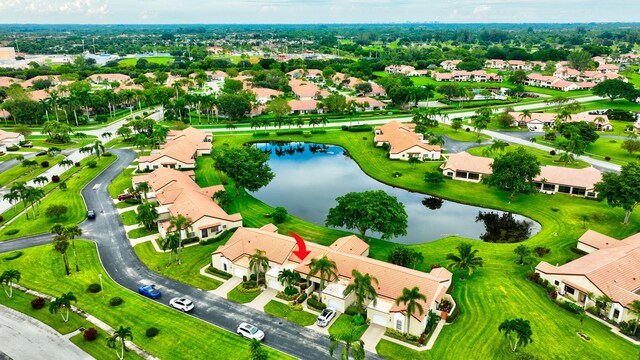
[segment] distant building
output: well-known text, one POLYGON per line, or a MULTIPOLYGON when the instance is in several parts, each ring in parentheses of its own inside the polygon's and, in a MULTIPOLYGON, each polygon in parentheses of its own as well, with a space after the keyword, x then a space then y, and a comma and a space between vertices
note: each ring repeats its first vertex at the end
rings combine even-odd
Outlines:
POLYGON ((15 48, 11 47, 0 47, 0 61, 5 60, 14 60, 16 56, 15 48))
POLYGON ((438 145, 431 145, 423 139, 423 134, 414 132, 416 124, 408 123, 401 123, 397 121, 392 121, 384 125, 375 128, 374 144, 377 146, 389 145, 389 159, 408 161, 410 157, 416 157, 421 160, 440 160, 442 148, 438 145))

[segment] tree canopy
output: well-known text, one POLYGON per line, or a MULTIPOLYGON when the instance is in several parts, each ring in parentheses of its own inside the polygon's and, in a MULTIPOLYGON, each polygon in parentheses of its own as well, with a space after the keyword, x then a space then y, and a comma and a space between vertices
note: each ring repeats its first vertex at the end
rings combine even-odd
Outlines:
POLYGON ((267 163, 269 159, 269 155, 254 147, 237 147, 224 149, 216 155, 215 160, 214 168, 225 173, 234 180, 235 186, 238 191, 242 188, 252 191, 256 191, 267 184, 275 177, 270 167, 267 163))
POLYGON ((598 194, 598 199, 607 201, 610 206, 623 208, 626 212, 624 220, 624 224, 628 224, 631 213, 640 202, 640 175, 640 163, 636 162, 632 162, 622 167, 620 174, 609 172, 604 173, 602 177, 602 181, 595 185, 595 190, 598 194))
POLYGON ((534 177, 540 174, 540 164, 535 156, 528 153, 524 148, 518 148, 517 150, 508 152, 495 159, 491 165, 492 170, 492 174, 483 178, 483 182, 488 185, 502 190, 511 192, 512 199, 516 193, 528 193, 536 189, 533 181, 534 177))

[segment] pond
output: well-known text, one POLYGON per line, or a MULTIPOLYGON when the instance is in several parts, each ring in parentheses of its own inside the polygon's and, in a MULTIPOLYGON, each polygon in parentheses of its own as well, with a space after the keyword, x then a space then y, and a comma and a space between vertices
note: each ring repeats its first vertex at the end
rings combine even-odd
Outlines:
MULTIPOLYGON (((432 241, 449 236, 458 236, 474 239, 498 242, 508 242, 521 241, 537 233, 540 229, 540 225, 532 220, 522 216, 484 208, 457 203, 394 187, 378 182, 364 173, 353 159, 346 155, 344 149, 337 146, 307 143, 259 143, 254 145, 270 154, 269 164, 276 175, 269 185, 252 194, 257 198, 273 207, 284 206, 290 214, 322 226, 330 208, 336 206, 336 198, 350 192, 359 192, 369 190, 383 190, 388 194, 396 197, 404 204, 408 217, 407 236, 392 239, 391 241, 406 244, 414 244, 432 241), (501 226, 507 226, 506 231, 501 231, 501 226)), ((379 235, 368 231, 366 235, 379 237, 379 235)))

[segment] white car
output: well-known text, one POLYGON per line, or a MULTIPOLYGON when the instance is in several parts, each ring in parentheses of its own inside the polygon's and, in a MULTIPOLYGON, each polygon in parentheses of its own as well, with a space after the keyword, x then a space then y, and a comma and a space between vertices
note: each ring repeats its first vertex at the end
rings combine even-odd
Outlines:
POLYGON ((256 326, 246 323, 242 323, 238 326, 237 331, 238 335, 242 336, 249 339, 255 339, 260 341, 263 340, 265 335, 263 331, 259 330, 256 326))
POLYGON ((180 310, 184 312, 188 312, 192 310, 194 306, 193 302, 190 299, 182 297, 184 298, 174 298, 169 301, 169 305, 174 308, 180 310))
POLYGON ((317 321, 317 325, 320 327, 326 327, 336 315, 336 310, 332 308, 325 308, 319 316, 318 315, 317 321))

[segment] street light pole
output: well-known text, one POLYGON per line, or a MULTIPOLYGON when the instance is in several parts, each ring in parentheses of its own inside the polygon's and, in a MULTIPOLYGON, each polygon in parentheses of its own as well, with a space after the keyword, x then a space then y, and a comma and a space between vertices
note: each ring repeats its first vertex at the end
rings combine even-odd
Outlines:
POLYGON ((102 279, 102 274, 99 274, 100 284, 102 296, 103 300, 104 298, 104 291, 102 279))

